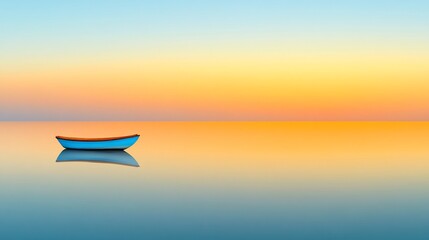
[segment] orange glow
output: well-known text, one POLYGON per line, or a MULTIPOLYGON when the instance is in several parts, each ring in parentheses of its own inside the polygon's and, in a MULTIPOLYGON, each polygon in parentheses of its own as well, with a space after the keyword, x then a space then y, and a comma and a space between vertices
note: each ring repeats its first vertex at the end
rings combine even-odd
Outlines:
MULTIPOLYGON (((29 166, 36 164, 43 168, 40 161, 33 161, 31 155, 44 156, 43 163, 53 171, 51 164, 62 150, 54 136, 59 134, 68 136, 91 137, 100 137, 139 133, 141 137, 137 144, 127 151, 141 163, 143 175, 146 167, 168 179, 173 178, 193 180, 204 178, 209 182, 237 182, 237 175, 244 181, 254 184, 268 181, 274 184, 278 181, 295 183, 300 180, 304 184, 308 182, 335 183, 347 182, 348 186, 363 186, 376 180, 381 184, 393 180, 399 183, 405 179, 414 181, 427 180, 428 168, 429 123, 357 122, 326 122, 322 123, 312 122, 238 122, 234 123, 228 122, 96 122, 89 123, 75 122, 55 122, 33 123, 4 123, 0 125, 3 136, 0 141, 3 147, 2 153, 5 158, 12 157, 26 161, 29 166), (23 146, 27 151, 17 152, 16 146, 23 146)), ((4 162, 5 168, 14 165, 14 161, 4 162)), ((117 171, 115 177, 123 176, 123 171, 117 171)), ((109 166, 95 166, 108 170, 109 166)), ((79 165, 69 165, 67 169, 74 166, 79 169, 79 165)), ((31 176, 31 166, 26 171, 31 176)), ((92 174, 90 164, 88 174, 92 174)))
POLYGON ((75 62, 49 62, 37 68, 28 68, 23 71, 12 68, 1 73, 0 105, 26 110, 37 115, 37 109, 54 115, 61 109, 79 117, 91 113, 103 115, 123 116, 130 120, 423 120, 429 115, 429 98, 427 94, 429 90, 428 75, 429 62, 426 56, 398 53, 392 56, 387 54, 374 56, 362 54, 339 55, 327 57, 314 55, 289 55, 285 52, 285 56, 270 54, 248 59, 234 54, 214 56, 207 58, 198 55, 185 57, 175 56, 162 56, 140 59, 122 57, 116 61, 102 60, 79 63, 75 62))

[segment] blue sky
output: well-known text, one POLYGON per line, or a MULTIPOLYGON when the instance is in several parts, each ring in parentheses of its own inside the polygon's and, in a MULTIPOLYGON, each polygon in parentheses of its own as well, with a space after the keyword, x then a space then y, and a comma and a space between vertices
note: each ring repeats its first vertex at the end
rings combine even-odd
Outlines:
MULTIPOLYGON (((79 65, 98 66, 101 73, 105 68, 108 76, 109 64, 117 66, 127 62, 136 66, 141 62, 157 62, 154 67, 169 66, 166 71, 177 68, 182 64, 177 57, 205 62, 206 75, 210 75, 211 59, 221 62, 232 62, 228 68, 236 69, 237 79, 231 79, 238 85, 246 82, 244 75, 253 75, 243 72, 252 70, 244 67, 248 59, 265 65, 281 66, 285 56, 290 53, 304 56, 313 61, 330 57, 333 64, 324 72, 341 71, 342 57, 350 55, 347 61, 351 64, 363 56, 370 60, 380 58, 406 59, 402 65, 415 61, 416 65, 403 67, 401 74, 405 75, 418 65, 423 67, 429 54, 429 2, 421 0, 407 1, 368 0, 356 1, 349 0, 337 1, 310 0, 298 1, 263 0, 174 1, 170 0, 150 1, 89 0, 65 1, 44 0, 0 1, 0 89, 0 95, 0 106, 8 119, 32 119, 21 99, 26 98, 31 89, 19 90, 36 84, 42 86, 51 84, 52 80, 40 80, 42 75, 64 82, 64 86, 70 86, 80 90, 85 79, 67 80, 71 69, 83 74, 87 70, 79 65), (38 77, 34 77, 43 66, 46 72, 38 77)), ((31 110, 40 113, 37 119, 41 119, 46 115, 76 116, 65 109, 57 109, 51 113, 49 109, 35 107, 31 110)), ((132 78, 144 79, 147 74, 136 67, 123 74, 131 78, 122 80, 132 85, 136 80, 132 78)), ((278 89, 284 76, 279 75, 265 81, 270 84, 266 89, 278 89)), ((415 78, 410 80, 416 82, 415 89, 424 89, 419 85, 424 75, 423 69, 419 68, 415 78)), ((395 64, 386 63, 381 67, 387 74, 396 70, 395 64)), ((309 69, 307 81, 324 81, 313 77, 309 69)), ((81 113, 95 120, 89 108, 81 113)), ((374 79, 380 85, 390 83, 381 79, 374 79)), ((145 114, 157 119, 157 112, 145 114)), ((307 67, 303 65, 289 68, 296 69, 307 67)), ((153 79, 162 79, 162 72, 153 79)), ((422 110, 417 109, 415 114, 420 116, 422 110)), ((284 79, 292 85, 294 79, 284 79)), ((144 101, 136 96, 132 101, 144 101)), ((166 109, 160 118, 170 113, 166 109)), ((187 79, 185 74, 176 79, 187 79)), ((207 118, 216 114, 207 112, 207 118)), ((106 109, 107 119, 111 114, 106 109)), ((102 93, 108 96, 110 90, 102 93)), ((199 70, 195 67, 188 72, 199 70)), ((284 73, 280 67, 278 73, 284 73)), ((100 82, 104 76, 98 76, 100 82)), ((365 70, 363 62, 360 67, 365 70)), ((215 84, 209 81, 206 85, 215 84)))

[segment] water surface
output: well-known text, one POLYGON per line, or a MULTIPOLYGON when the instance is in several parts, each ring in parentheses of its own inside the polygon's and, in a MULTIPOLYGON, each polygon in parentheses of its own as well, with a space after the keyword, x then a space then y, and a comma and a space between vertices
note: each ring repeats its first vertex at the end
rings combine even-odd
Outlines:
POLYGON ((429 239, 429 123, 273 123, 255 122, 251 123, 179 122, 102 122, 52 122, 8 123, 0 123, 0 190, 0 226, 2 239, 363 239, 429 239), (136 133, 141 134, 140 140, 127 151, 138 163, 140 167, 90 162, 55 162, 62 149, 55 139, 56 135, 91 137, 118 136, 136 133))

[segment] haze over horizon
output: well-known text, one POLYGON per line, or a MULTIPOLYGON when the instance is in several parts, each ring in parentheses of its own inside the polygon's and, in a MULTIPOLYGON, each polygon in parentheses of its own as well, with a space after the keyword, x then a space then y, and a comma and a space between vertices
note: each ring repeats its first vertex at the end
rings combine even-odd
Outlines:
POLYGON ((258 121, 424 121, 429 119, 429 2, 420 0, 410 1, 365 0, 361 1, 278 1, 274 0, 198 1, 186 0, 136 1, 132 0, 118 1, 56 1, 50 0, 34 1, 0 1, 0 121, 258 121))

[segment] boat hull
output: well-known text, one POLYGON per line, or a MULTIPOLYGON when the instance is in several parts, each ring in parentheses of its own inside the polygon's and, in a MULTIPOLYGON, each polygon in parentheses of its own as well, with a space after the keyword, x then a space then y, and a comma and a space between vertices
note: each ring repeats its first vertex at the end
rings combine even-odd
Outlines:
POLYGON ((62 146, 67 149, 82 150, 124 150, 130 147, 134 144, 135 144, 139 137, 140 136, 133 136, 133 137, 118 139, 109 140, 91 141, 86 141, 70 140, 58 138, 57 139, 62 146))

